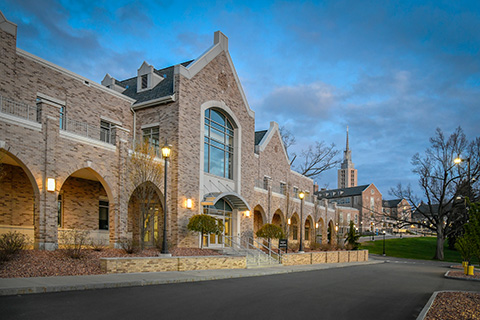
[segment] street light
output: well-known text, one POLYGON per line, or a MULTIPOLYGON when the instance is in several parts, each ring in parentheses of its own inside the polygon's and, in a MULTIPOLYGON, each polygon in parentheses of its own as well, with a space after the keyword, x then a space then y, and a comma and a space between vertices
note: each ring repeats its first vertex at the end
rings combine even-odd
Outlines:
POLYGON ((383 256, 387 255, 385 253, 385 237, 386 233, 384 229, 383 231, 383 256))
POLYGON ((163 237, 162 248, 161 253, 164 254, 168 254, 167 231, 167 214, 168 210, 167 199, 167 177, 168 159, 170 156, 171 152, 171 148, 172 146, 166 143, 165 144, 160 151, 162 151, 162 155, 164 158, 165 163, 164 168, 164 214, 163 237))
POLYGON ((300 237, 299 252, 303 252, 303 202, 305 195, 305 194, 302 190, 298 195, 301 201, 301 207, 300 227, 300 237))
POLYGON ((468 168, 467 171, 468 191, 468 195, 470 195, 471 183, 470 179, 471 181, 470 174, 471 176, 470 165, 470 157, 463 159, 459 157, 458 157, 454 159, 454 163, 458 165, 461 163, 466 161, 467 163, 468 168))

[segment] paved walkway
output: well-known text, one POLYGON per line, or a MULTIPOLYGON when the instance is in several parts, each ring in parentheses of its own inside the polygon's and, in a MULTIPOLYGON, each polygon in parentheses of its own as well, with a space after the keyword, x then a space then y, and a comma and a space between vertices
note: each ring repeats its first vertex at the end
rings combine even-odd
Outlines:
POLYGON ((141 286, 213 280, 222 279, 260 276, 319 270, 382 263, 385 261, 373 260, 365 262, 358 262, 327 264, 306 265, 292 266, 277 266, 260 268, 244 269, 208 270, 173 272, 110 274, 83 276, 35 277, 37 278, 4 278, 0 279, 0 296, 39 293, 94 289, 141 286))

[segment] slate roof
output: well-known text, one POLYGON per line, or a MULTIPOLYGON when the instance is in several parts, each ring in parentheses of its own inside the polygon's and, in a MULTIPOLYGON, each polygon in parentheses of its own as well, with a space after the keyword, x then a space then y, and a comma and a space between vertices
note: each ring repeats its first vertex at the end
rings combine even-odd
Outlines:
POLYGON ((358 186, 354 187, 337 189, 325 190, 318 191, 315 193, 319 198, 328 199, 347 197, 361 195, 363 191, 369 187, 371 185, 361 185, 363 186, 358 186))
POLYGON ((259 144, 267 132, 269 130, 264 130, 260 131, 256 131, 255 134, 255 145, 259 145, 259 144))
POLYGON ((396 199, 392 200, 382 200, 382 203, 383 207, 392 208, 394 208, 398 206, 398 204, 403 200, 401 199, 396 199))
MULTIPOLYGON (((154 72, 158 75, 165 78, 161 82, 157 84, 154 88, 137 93, 137 77, 130 78, 122 81, 116 81, 116 85, 117 84, 127 89, 121 93, 125 95, 136 100, 134 104, 137 104, 167 96, 173 95, 174 91, 174 66, 172 66, 162 69, 154 69, 154 72)), ((186 67, 194 60, 191 60, 180 64, 186 67)))

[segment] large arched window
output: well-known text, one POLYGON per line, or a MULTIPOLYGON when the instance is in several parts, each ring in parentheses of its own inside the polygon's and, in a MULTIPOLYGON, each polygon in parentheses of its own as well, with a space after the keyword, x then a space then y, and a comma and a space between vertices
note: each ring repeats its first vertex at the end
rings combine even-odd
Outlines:
POLYGON ((231 122, 225 114, 218 110, 214 109, 207 109, 205 112, 204 159, 204 171, 212 174, 230 179, 233 179, 233 150, 234 130, 231 122))

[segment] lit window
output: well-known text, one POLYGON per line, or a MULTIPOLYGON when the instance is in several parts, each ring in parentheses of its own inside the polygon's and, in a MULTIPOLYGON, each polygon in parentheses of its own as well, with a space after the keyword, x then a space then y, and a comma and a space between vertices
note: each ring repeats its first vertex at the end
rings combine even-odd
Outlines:
POLYGON ((208 109, 205 111, 204 136, 204 171, 212 174, 230 179, 233 179, 233 150, 234 130, 231 122, 222 112, 212 109, 208 109))

